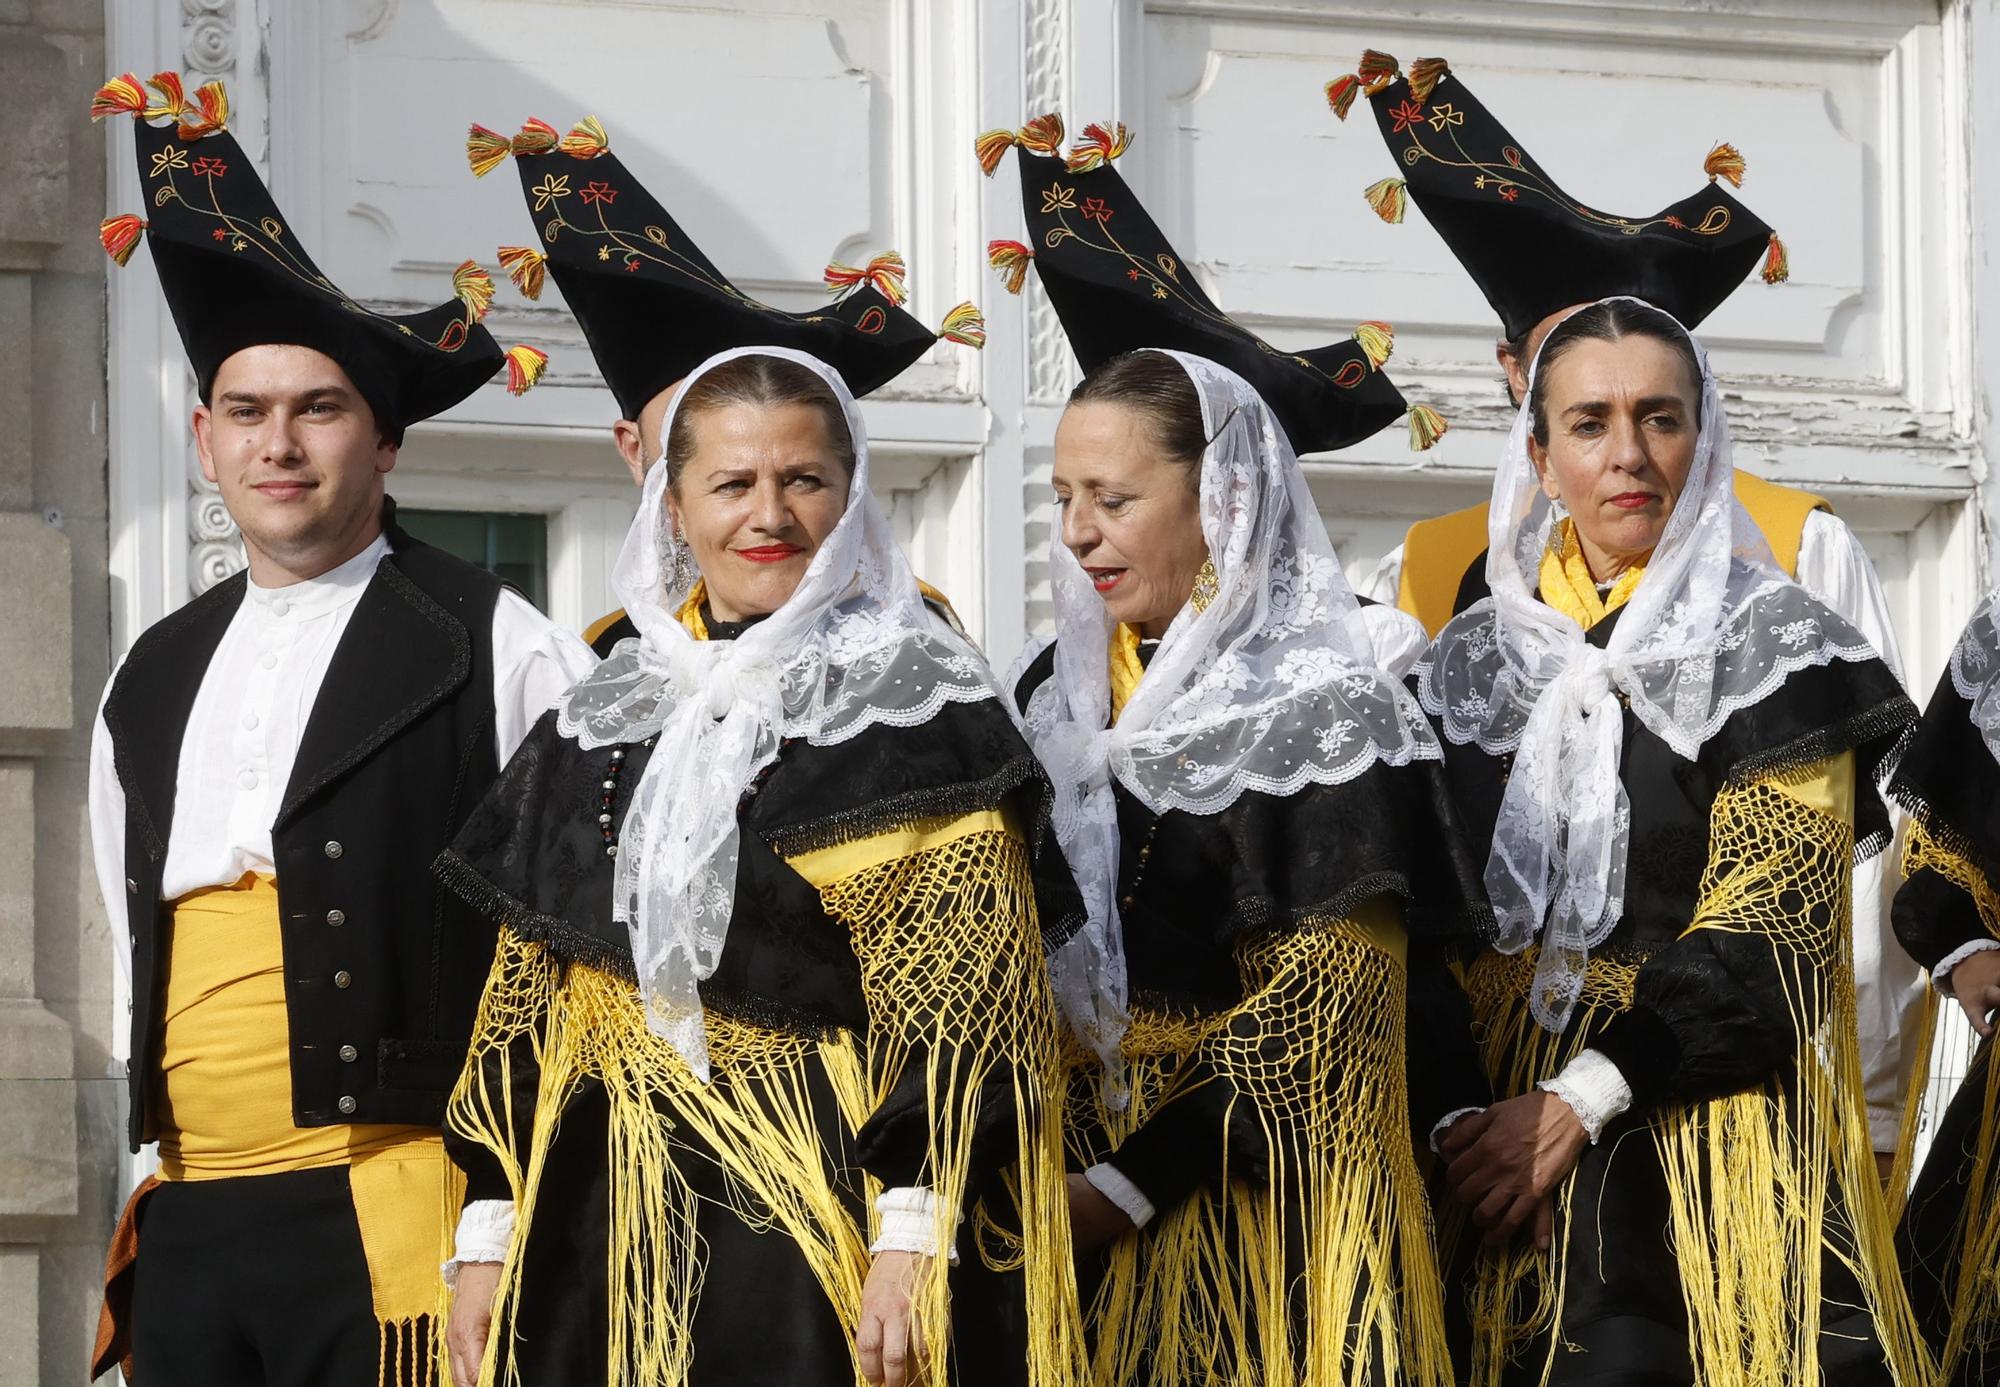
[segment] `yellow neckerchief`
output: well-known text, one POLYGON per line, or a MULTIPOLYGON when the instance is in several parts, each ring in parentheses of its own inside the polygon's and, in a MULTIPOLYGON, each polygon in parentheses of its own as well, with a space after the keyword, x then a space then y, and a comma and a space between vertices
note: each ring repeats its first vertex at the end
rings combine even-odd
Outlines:
POLYGON ((1146 671, 1138 653, 1142 638, 1136 628, 1121 622, 1113 631, 1109 651, 1110 701, 1111 722, 1115 725, 1146 671))
POLYGON ((705 600, 705 580, 697 580, 677 614, 677 619, 696 641, 705 641, 709 638, 702 612, 702 605, 705 600))
POLYGON ((1540 574, 1540 599, 1577 622, 1586 632, 1626 603, 1644 576, 1644 565, 1635 565, 1621 574, 1607 594, 1601 595, 1583 555, 1572 519, 1563 518, 1548 550, 1544 552, 1540 574))

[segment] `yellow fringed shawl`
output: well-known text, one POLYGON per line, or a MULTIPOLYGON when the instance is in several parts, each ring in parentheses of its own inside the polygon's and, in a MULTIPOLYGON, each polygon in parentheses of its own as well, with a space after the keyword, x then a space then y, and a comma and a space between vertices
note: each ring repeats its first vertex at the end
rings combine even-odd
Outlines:
MULTIPOLYGON (((1712 1102, 1661 1105, 1644 1124, 1667 1178, 1671 1244, 1678 1259, 1696 1387, 1750 1387, 1819 1381, 1823 1256, 1834 1248, 1851 1266, 1897 1382, 1928 1383, 1929 1363, 1901 1288, 1863 1106, 1849 937, 1854 756, 1844 753, 1815 766, 1724 789, 1711 809, 1709 865, 1690 930, 1724 930, 1768 936, 1783 965, 1797 1036, 1795 1074, 1712 1102)), ((1558 1192, 1553 1249, 1542 1253, 1521 1245, 1479 1259, 1473 1297, 1474 1383, 1489 1387, 1525 1367, 1530 1381, 1546 1383, 1565 1347, 1561 1331, 1568 1226, 1575 1213, 1573 1176, 1558 1192), (1553 1330, 1545 1360, 1520 1362, 1530 1342, 1553 1330)), ((1594 957, 1568 1038, 1541 1029, 1527 1008, 1533 950, 1511 957, 1485 953, 1468 972, 1468 990, 1496 1092, 1516 1095, 1560 1071, 1614 1013, 1630 1007, 1636 967, 1594 957)))

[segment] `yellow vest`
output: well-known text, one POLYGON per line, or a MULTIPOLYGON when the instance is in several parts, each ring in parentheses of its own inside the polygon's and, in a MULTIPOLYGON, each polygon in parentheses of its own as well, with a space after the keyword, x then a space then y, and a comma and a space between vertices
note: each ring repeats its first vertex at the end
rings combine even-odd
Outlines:
MULTIPOLYGON (((1488 506, 1484 503, 1413 524, 1406 535, 1397 596, 1397 607, 1419 619, 1433 638, 1451 618, 1464 576, 1488 549, 1488 506)), ((1771 483, 1739 468, 1735 472, 1735 494, 1764 535, 1781 569, 1795 578, 1804 525, 1812 511, 1832 511, 1825 499, 1806 491, 1771 483)))

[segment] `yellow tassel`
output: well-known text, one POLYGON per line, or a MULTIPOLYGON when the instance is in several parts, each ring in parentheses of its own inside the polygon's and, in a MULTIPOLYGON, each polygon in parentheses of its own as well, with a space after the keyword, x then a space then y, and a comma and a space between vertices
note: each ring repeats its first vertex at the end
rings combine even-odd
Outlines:
POLYGON ((1007 151, 1018 143, 1018 133, 1007 129, 995 129, 980 133, 975 142, 975 153, 983 173, 988 176, 992 176, 1007 151))
POLYGON ((1073 145, 1065 165, 1071 173, 1080 173, 1096 169, 1118 158, 1129 148, 1132 137, 1127 127, 1121 121, 1108 124, 1094 123, 1086 127, 1081 139, 1073 145))
POLYGON ((1346 74, 1327 83, 1324 90, 1330 107, 1339 119, 1346 120, 1362 85, 1357 74, 1346 74))
POLYGON ((1064 138, 1064 124, 1059 114, 1049 113, 1031 120, 1018 132, 1017 139, 1020 146, 1036 153, 1051 155, 1056 154, 1064 138))
POLYGON ((497 253, 499 262, 503 270, 524 296, 532 300, 538 300, 544 285, 547 259, 546 255, 534 248, 518 246, 502 246, 497 253))
POLYGON ((90 109, 90 118, 95 121, 116 115, 126 114, 141 117, 149 104, 142 85, 136 73, 128 72, 110 80, 95 92, 90 109))
POLYGON ((454 294, 472 310, 474 321, 482 320, 489 310, 495 291, 491 277, 476 261, 467 260, 457 267, 453 276, 454 294))
POLYGON ((1775 284, 1786 281, 1789 277, 1788 251, 1774 231, 1769 238, 1767 252, 1762 270, 1762 277, 1767 284, 1775 284))
POLYGON ((595 116, 586 116, 561 140, 558 147, 563 152, 578 158, 596 158, 609 151, 608 134, 595 116))
POLYGON ((1726 142, 1717 144, 1708 154, 1704 163, 1704 172, 1713 180, 1719 176, 1725 178, 1735 187, 1741 187, 1746 170, 1746 161, 1737 148, 1726 142))
POLYGON ((1450 72, 1449 61, 1439 58, 1425 58, 1414 61, 1410 68, 1409 79, 1412 95, 1420 103, 1428 100, 1440 78, 1450 72))
POLYGON ((976 305, 968 301, 958 305, 947 313, 937 335, 944 340, 975 349, 983 348, 987 339, 984 319, 976 305))
POLYGON ((1018 295, 1022 290, 1027 272, 1034 253, 1029 247, 1020 242, 1008 240, 995 240, 988 243, 988 265, 1004 274, 1007 292, 1018 295))
POLYGON ((893 304, 902 304, 907 297, 904 281, 905 265, 901 255, 892 251, 874 258, 860 268, 847 266, 837 262, 829 263, 824 272, 824 286, 840 300, 863 284, 870 284, 893 304))
POLYGON ((136 215, 123 214, 103 220, 100 225, 100 240, 107 253, 121 267, 127 264, 147 223, 136 215))
POLYGON ((1424 405, 1416 405, 1409 410, 1409 430, 1412 451, 1427 451, 1449 431, 1449 425, 1435 409, 1424 405))
POLYGON ((507 159, 513 150, 508 138, 475 122, 470 126, 466 139, 466 152, 469 165, 474 176, 483 177, 507 159))
POLYGON ((1363 351, 1373 368, 1379 369, 1392 356, 1394 345, 1394 329, 1390 324, 1379 321, 1368 321, 1358 324, 1354 334, 1354 339, 1363 351))
POLYGON ((1371 48, 1364 51, 1356 70, 1357 77, 1365 84, 1371 94, 1392 82, 1401 75, 1399 64, 1394 57, 1371 48))
POLYGON ((193 107, 199 112, 198 118, 191 120, 183 113, 176 131, 182 140, 192 140, 224 129, 229 115, 229 104, 224 84, 219 80, 205 83, 196 90, 193 107))
POLYGON ((539 380, 544 372, 549 359, 546 353, 528 345, 515 345, 506 351, 509 393, 517 396, 523 394, 539 380))
POLYGON ((1404 220, 1407 198, 1405 181, 1397 178, 1386 178, 1369 186, 1364 192, 1364 197, 1375 212, 1386 223, 1399 224, 1404 220))
POLYGON ((536 118, 529 118, 513 138, 510 151, 517 156, 549 153, 560 145, 560 138, 554 128, 546 122, 536 118))
POLYGON ((161 99, 148 105, 144 112, 144 118, 150 120, 165 117, 179 118, 187 108, 187 101, 181 78, 176 72, 167 71, 159 73, 148 79, 146 84, 159 93, 161 99))

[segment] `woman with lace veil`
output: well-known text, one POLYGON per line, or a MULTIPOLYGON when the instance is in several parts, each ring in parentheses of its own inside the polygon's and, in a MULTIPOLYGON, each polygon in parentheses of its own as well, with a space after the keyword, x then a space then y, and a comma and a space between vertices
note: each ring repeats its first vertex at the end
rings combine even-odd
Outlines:
MULTIPOLYGON (((1056 1017, 1044 951, 1081 917, 1050 830, 1048 786, 977 651, 928 606, 869 488, 868 443, 848 381, 895 374, 844 328, 845 372, 803 349, 762 343, 725 350, 692 368, 676 391, 613 582, 637 630, 540 722, 439 866, 441 876, 499 928, 498 952, 447 1128, 469 1182, 448 1340, 455 1378, 500 1383, 1072 1383, 1082 1363, 1064 1204, 1056 1017)), ((765 331, 834 354, 818 317, 791 331, 777 314, 765 331)))
POLYGON ((1758 533, 1732 494, 1728 421, 1704 351, 1674 319, 1637 299, 1614 298, 1581 309, 1548 334, 1495 481, 1485 596, 1449 623, 1417 669, 1420 698, 1441 731, 1457 801, 1482 845, 1497 938, 1470 962, 1467 983, 1497 1104, 1454 1125, 1441 1141, 1450 1192, 1485 1239, 1472 1261, 1469 1299, 1476 1384, 1920 1383, 1926 1359, 1899 1284, 1863 1107, 1847 929, 1850 867, 1888 837, 1877 775, 1914 715, 1896 680, 1852 627, 1774 568, 1758 533))
POLYGON ((1087 924, 1054 958, 1057 995, 1081 1043, 1070 1095, 1071 1205, 1098 1384, 1442 1384, 1454 1381, 1416 1146, 1447 1112, 1486 1101, 1460 997, 1455 1067, 1444 1021, 1424 1029, 1434 1053, 1413 1063, 1404 1041, 1412 992, 1429 983, 1449 992, 1443 949, 1475 926, 1476 874, 1458 851, 1437 743, 1411 694, 1376 665, 1375 636, 1407 618, 1356 602, 1319 516, 1294 450, 1339 448, 1373 435, 1407 408, 1363 340, 1294 355, 1276 352, 1214 309, 1090 140, 1122 149, 1126 137, 1098 128, 1062 162, 1049 120, 986 141, 1019 145, 1034 263, 1086 372, 1057 428, 1053 481, 1060 521, 1050 555, 1057 638, 1026 655, 1012 682, 1027 731, 1055 785, 1057 833, 1084 895, 1087 924))
POLYGON ((1898 1250, 1911 1300, 1929 1346, 1939 1359, 1939 1383, 1970 1387, 2000 1379, 2000 1310, 1992 1291, 2000 1260, 2000 1090, 1992 1055, 1993 1013, 2000 1004, 2000 600, 1990 596, 1962 633, 1890 787, 1913 815, 1903 866, 1906 878, 1894 901, 1893 922, 1905 950, 1932 974, 1936 991, 1920 1034, 1926 1054, 1937 1003, 1958 1004, 1981 1041, 1965 1077, 1938 1125, 1898 1226, 1898 1250))

